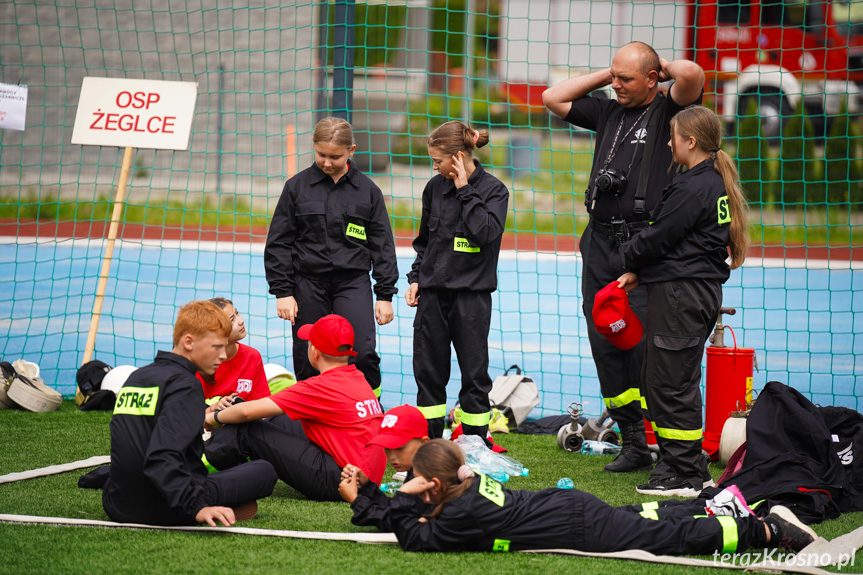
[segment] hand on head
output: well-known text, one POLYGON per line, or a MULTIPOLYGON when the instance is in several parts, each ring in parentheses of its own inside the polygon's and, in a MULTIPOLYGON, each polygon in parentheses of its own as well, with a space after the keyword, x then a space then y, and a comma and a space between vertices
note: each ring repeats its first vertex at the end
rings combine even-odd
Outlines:
POLYGON ((456 188, 460 188, 468 184, 467 174, 464 162, 466 156, 463 151, 459 151, 458 153, 452 156, 452 166, 453 170, 450 174, 450 176, 453 180, 456 188))
POLYGON ((410 494, 419 495, 431 490, 437 486, 434 479, 430 481, 423 477, 418 475, 402 485, 399 489, 400 492, 410 494))

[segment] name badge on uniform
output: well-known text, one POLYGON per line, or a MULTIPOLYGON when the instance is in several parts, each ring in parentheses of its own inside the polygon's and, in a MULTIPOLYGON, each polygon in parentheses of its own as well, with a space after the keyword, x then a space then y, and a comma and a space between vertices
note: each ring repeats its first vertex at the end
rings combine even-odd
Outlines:
POLYGON ((466 238, 462 238, 456 237, 454 240, 454 251, 459 252, 472 253, 476 253, 480 252, 480 247, 476 246, 472 247, 469 242, 466 238))
POLYGON ((346 236, 353 237, 364 241, 367 239, 365 227, 350 223, 349 222, 346 232, 346 236))
POLYGON ((154 416, 159 394, 159 387, 148 388, 124 387, 120 392, 115 403, 114 414, 118 414, 142 416, 154 416))
POLYGON ((724 195, 717 199, 718 221, 719 225, 731 222, 731 217, 730 210, 728 202, 728 196, 724 195))

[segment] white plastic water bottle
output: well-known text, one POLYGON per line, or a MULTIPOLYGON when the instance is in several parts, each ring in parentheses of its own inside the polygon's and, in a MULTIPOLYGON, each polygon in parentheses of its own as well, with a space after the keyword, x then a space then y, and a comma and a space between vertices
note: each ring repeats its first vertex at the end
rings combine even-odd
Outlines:
POLYGON ((526 476, 528 471, 521 463, 510 457, 494 452, 488 448, 481 437, 473 435, 461 435, 454 441, 462 450, 467 465, 476 472, 487 475, 500 482, 506 482, 512 476, 526 476))
POLYGON ((392 482, 384 483, 380 485, 380 490, 385 493, 395 493, 403 484, 403 482, 397 481, 392 482))
POLYGON ((583 454, 596 455, 608 455, 620 453, 621 446, 610 443, 593 440, 585 440, 582 446, 581 453, 583 454))

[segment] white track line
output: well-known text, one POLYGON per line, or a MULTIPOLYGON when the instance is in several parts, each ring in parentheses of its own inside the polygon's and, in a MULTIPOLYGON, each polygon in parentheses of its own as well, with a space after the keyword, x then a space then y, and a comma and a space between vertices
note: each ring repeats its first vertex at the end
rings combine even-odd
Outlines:
MULTIPOLYGON (((0 522, 24 524, 118 528, 165 531, 208 532, 225 534, 248 535, 319 540, 344 541, 375 544, 398 544, 394 533, 357 533, 280 530, 238 527, 185 526, 157 526, 129 523, 118 523, 107 521, 52 517, 0 514, 0 522)), ((607 553, 587 552, 568 549, 550 549, 546 550, 525 550, 524 553, 561 554, 609 559, 630 560, 660 564, 669 564, 742 570, 799 573, 809 575, 832 575, 816 566, 809 566, 804 563, 817 564, 818 555, 811 562, 805 552, 794 557, 805 557, 807 561, 793 561, 789 564, 769 560, 765 562, 743 565, 727 562, 681 557, 657 555, 641 550, 632 550, 607 553)), ((863 528, 857 530, 863 535, 863 528)))

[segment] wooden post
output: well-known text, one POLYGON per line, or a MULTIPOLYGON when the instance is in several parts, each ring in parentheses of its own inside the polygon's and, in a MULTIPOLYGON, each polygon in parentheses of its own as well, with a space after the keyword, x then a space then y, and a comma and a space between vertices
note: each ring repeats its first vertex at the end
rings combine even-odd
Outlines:
POLYGON ((133 147, 126 147, 125 151, 110 224, 100 275, 97 288, 88 336, 82 365, 91 361, 102 308, 103 301, 113 254, 115 240, 117 236, 124 203, 126 184, 132 161, 133 147))
POLYGON ((286 170, 287 178, 289 179, 296 175, 298 167, 297 150, 297 138, 294 124, 288 124, 286 127, 286 170))

